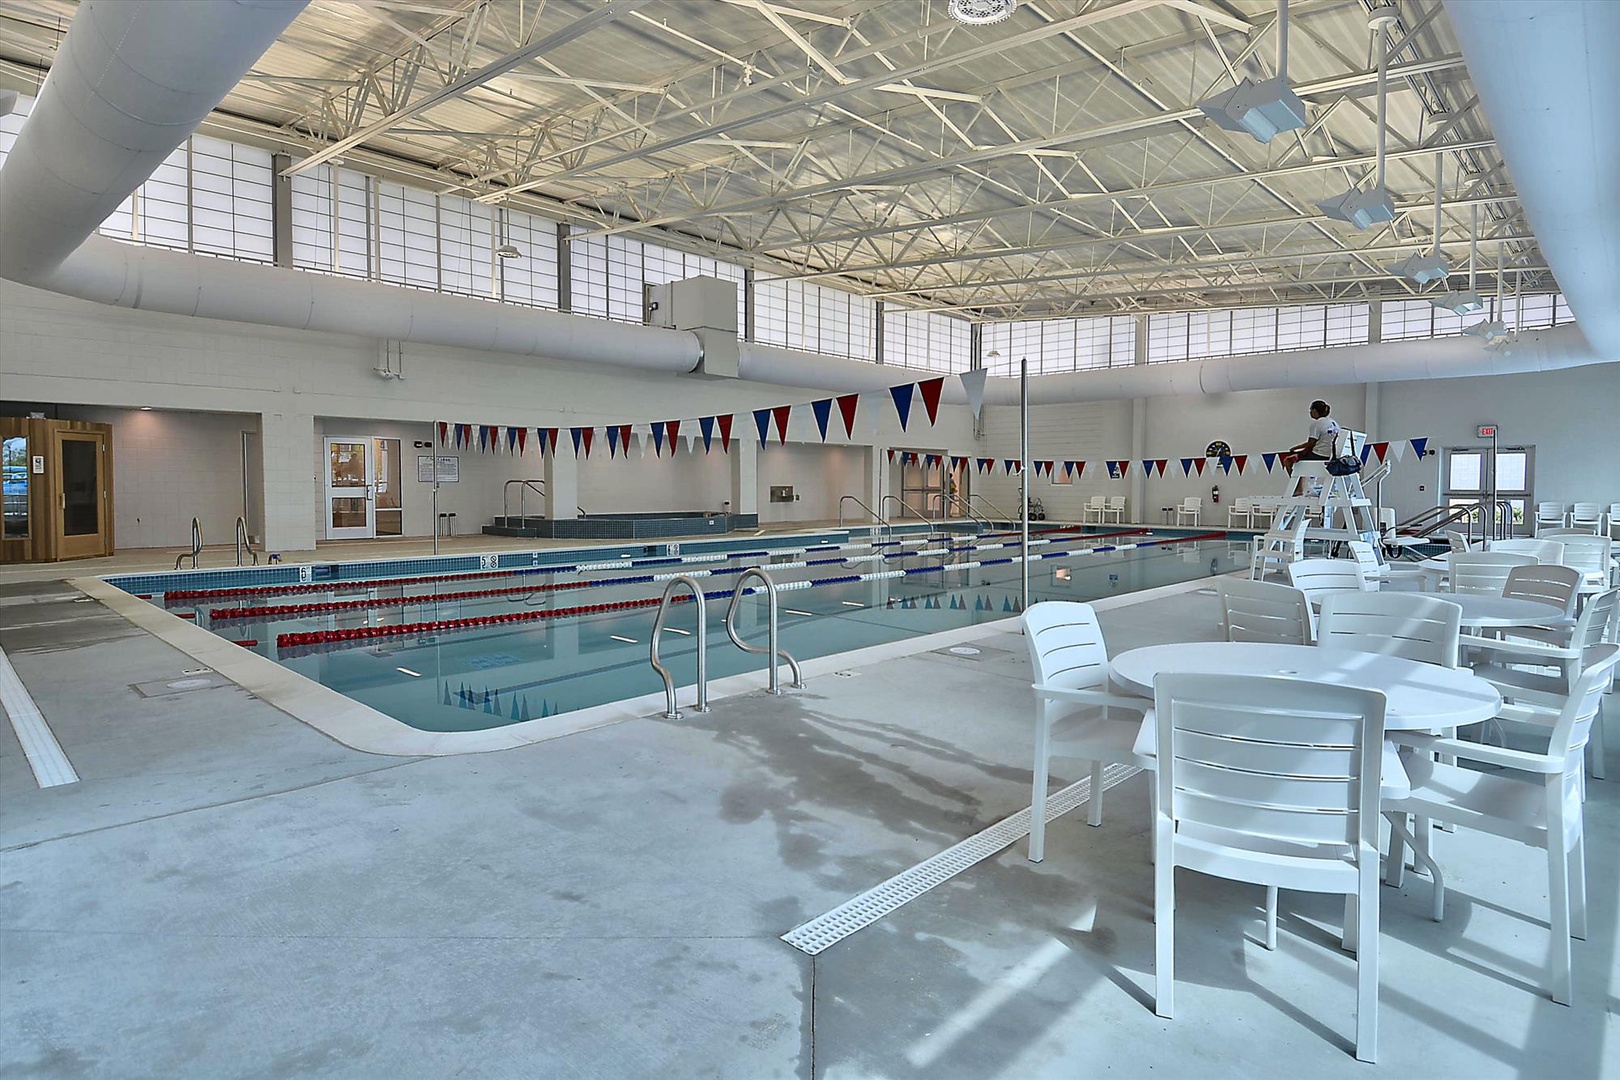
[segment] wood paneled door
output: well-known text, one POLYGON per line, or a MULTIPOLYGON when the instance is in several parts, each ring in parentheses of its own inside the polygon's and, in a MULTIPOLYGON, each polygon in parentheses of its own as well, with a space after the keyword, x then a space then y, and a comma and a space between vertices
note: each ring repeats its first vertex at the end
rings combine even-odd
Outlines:
POLYGON ((0 542, 0 562, 40 562, 106 556, 114 553, 112 426, 78 421, 0 418, 0 435, 4 452, 4 532, 0 542))

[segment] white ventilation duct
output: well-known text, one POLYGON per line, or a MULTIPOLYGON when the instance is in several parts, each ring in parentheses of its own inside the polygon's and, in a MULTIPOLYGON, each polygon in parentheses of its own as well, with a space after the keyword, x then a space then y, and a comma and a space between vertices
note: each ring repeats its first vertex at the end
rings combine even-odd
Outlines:
POLYGON ((33 109, 0 173, 0 277, 33 281, 58 266, 185 140, 303 9, 308 0, 221 0, 211 3, 183 3, 170 0, 89 0, 79 6, 33 109))
MULTIPOLYGON (((396 287, 119 244, 89 234, 192 130, 301 8, 299 0, 245 0, 199 5, 147 0, 92 1, 80 6, 56 64, 0 175, 0 276, 107 305, 248 323, 668 372, 691 372, 700 360, 699 340, 691 333, 620 324, 396 287)), ((1602 362, 1617 353, 1595 354, 1576 327, 1522 336, 1508 355, 1487 353, 1472 339, 1413 342, 1222 359, 1044 376, 1031 380, 1032 399, 1039 404, 1536 371, 1602 362)), ((922 373, 745 343, 740 374, 758 382, 839 392, 877 389, 922 373)), ((1610 251, 1610 274, 1584 300, 1587 319, 1605 317, 1593 296, 1618 296, 1610 251)), ((991 379, 985 397, 992 404, 1016 400, 1016 380, 991 379)), ((956 379, 946 383, 947 401, 964 401, 956 379)), ((1575 289, 1592 283, 1576 277, 1563 278, 1575 289)), ((1615 206, 1587 202, 1612 215, 1615 206)), ((1582 143, 1589 163, 1597 151, 1582 143)))
POLYGON ((1551 269, 1594 350, 1605 360, 1620 360, 1620 138, 1620 4, 1610 0, 1444 0, 1468 70, 1516 188, 1520 204, 1551 269))

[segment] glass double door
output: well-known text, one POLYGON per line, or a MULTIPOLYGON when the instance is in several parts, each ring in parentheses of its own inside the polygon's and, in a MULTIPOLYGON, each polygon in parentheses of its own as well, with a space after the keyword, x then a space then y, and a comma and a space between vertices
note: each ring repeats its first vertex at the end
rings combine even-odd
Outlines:
POLYGON ((400 439, 367 436, 325 437, 326 486, 325 501, 325 535, 327 539, 360 539, 403 535, 400 439))

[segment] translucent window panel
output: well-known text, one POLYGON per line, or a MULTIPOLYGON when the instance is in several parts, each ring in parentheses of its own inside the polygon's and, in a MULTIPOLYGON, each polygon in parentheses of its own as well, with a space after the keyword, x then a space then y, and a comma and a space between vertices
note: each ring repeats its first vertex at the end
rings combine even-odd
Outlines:
POLYGON ((1482 452, 1453 450, 1448 453, 1448 490, 1456 492, 1476 492, 1482 490, 1484 459, 1482 452))
POLYGON ((336 189, 337 263, 334 269, 347 276, 364 278, 373 275, 372 239, 370 226, 372 193, 366 175, 339 168, 336 172, 337 180, 336 189))
POLYGON ((1446 337, 1460 335, 1464 327, 1479 321, 1479 315, 1459 316, 1445 309, 1434 308, 1431 313, 1431 330, 1428 336, 1437 337, 1446 337))
POLYGON ((759 342, 787 347, 787 295, 789 282, 778 279, 764 279, 756 278, 754 290, 755 308, 754 314, 755 337, 759 342))
POLYGON ((331 166, 323 164, 291 178, 293 257, 295 267, 330 271, 333 267, 333 194, 330 175, 331 166))
POLYGON ((185 250, 190 246, 190 211, 188 186, 187 147, 182 145, 171 152, 140 188, 138 238, 143 243, 185 250))
POLYGON ((439 253, 438 248, 438 211, 435 196, 430 193, 407 187, 402 189, 402 226, 401 239, 404 268, 404 284, 434 290, 438 288, 439 253))
POLYGON ((1426 299, 1410 300, 1385 300, 1382 305, 1382 340, 1388 341, 1427 338, 1433 336, 1433 305, 1426 299))
POLYGON ((101 234, 122 240, 132 241, 136 239, 134 207, 137 196, 131 195, 123 200, 101 224, 97 229, 101 234))
POLYGON ((377 194, 378 276, 385 282, 404 284, 406 280, 404 239, 404 189, 402 185, 381 181, 377 186, 377 194))
POLYGON ((1277 350, 1296 350, 1322 347, 1325 343, 1326 309, 1319 305, 1282 307, 1278 310, 1277 327, 1277 350))
POLYGON ((1508 316, 1503 320, 1509 328, 1538 329, 1553 325, 1554 297, 1548 293, 1538 295, 1523 295, 1516 301, 1510 297, 1505 301, 1505 310, 1508 316))
POLYGON ((1567 303, 1564 295, 1560 293, 1555 297, 1555 321, 1557 325, 1563 325, 1575 321, 1574 315, 1567 303))
POLYGON ((440 244, 440 286, 442 291, 483 296, 492 295, 493 258, 491 209, 467 199, 453 196, 439 196, 440 244))
POLYGON ((1136 361, 1135 351, 1136 347, 1137 320, 1131 316, 1118 316, 1110 319, 1111 333, 1110 366, 1133 366, 1136 361))
POLYGON ((193 218, 191 236, 194 251, 268 262, 273 258, 273 238, 271 202, 271 155, 265 151, 200 136, 193 136, 191 164, 193 218))
POLYGON ((1364 344, 1368 341, 1369 319, 1369 306, 1365 304, 1341 304, 1326 306, 1326 338, 1324 344, 1330 346, 1364 344))
POLYGON ((1148 362, 1152 363, 1185 360, 1188 354, 1189 316, 1185 313, 1159 313, 1148 316, 1148 362))
POLYGON ((509 302, 555 310, 559 302, 557 274, 556 225, 549 220, 518 211, 505 211, 506 241, 519 249, 521 258, 496 260, 501 283, 503 299, 509 302))
POLYGON ((1012 327, 1016 324, 1008 322, 983 323, 982 332, 983 363, 988 373, 993 376, 1004 376, 1012 373, 1015 369, 1015 362, 1011 354, 1012 327), (991 356, 992 351, 999 355, 991 356))
POLYGON ((607 317, 617 321, 640 323, 644 321, 644 297, 642 255, 642 243, 617 235, 607 237, 607 317))
POLYGON ((573 312, 606 318, 608 314, 608 251, 606 238, 594 237, 570 241, 570 261, 572 308, 573 312))
POLYGON ((1074 368, 1079 369, 1107 368, 1110 363, 1113 320, 1107 318, 1073 319, 1075 342, 1074 368))
POLYGON ((1191 312, 1188 319, 1188 339, 1187 358, 1192 359, 1231 355, 1231 313, 1227 311, 1191 312))
POLYGON ((1500 491, 1519 492, 1528 491, 1528 454, 1523 451, 1499 451, 1495 458, 1497 487, 1500 491))
POLYGON ((1234 310, 1231 314, 1231 337, 1233 354, 1250 354, 1276 351, 1276 334, 1277 312, 1275 308, 1249 308, 1234 310))

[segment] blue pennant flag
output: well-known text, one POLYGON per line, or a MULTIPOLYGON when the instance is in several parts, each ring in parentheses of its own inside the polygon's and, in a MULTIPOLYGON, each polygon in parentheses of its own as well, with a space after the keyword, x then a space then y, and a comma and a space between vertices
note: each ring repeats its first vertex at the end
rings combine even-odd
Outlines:
POLYGON ((906 430, 908 422, 915 384, 907 384, 890 387, 890 392, 894 402, 902 431, 906 430))
POLYGON ((822 442, 826 441, 828 427, 833 399, 829 398, 812 402, 811 405, 822 442))
MULTIPOLYGON (((661 456, 664 440, 665 429, 663 424, 659 423, 655 423, 650 426, 655 447, 655 457, 661 456)), ((672 444, 671 448, 673 457, 674 447, 672 444)))
POLYGON ((1409 439, 1410 446, 1420 458, 1424 456, 1428 440, 1428 437, 1409 439))
POLYGON ((1189 457, 1180 459, 1180 463, 1184 471, 1184 477, 1190 476, 1193 468, 1193 459, 1189 457))
POLYGON ((1265 466, 1268 473, 1273 471, 1278 454, 1273 452, 1271 453, 1264 453, 1261 455, 1265 466))
POLYGON ((715 417, 701 417, 699 422, 702 438, 706 453, 710 451, 712 443, 713 430, 715 421, 715 417))
POLYGON ((769 408, 754 410, 753 414, 762 447, 767 445, 769 424, 772 412, 769 408))

